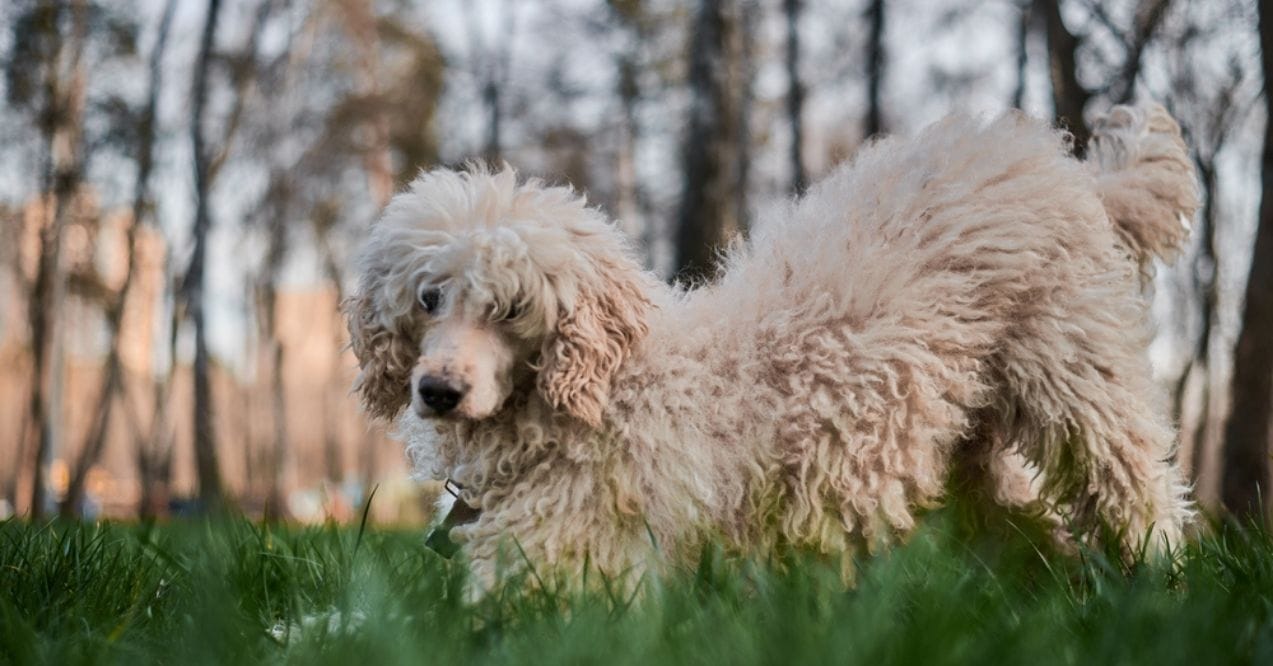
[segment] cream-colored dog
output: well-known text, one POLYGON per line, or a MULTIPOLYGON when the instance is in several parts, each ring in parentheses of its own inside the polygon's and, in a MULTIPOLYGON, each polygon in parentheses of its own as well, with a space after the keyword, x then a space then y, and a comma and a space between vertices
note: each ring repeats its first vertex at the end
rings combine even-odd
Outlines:
POLYGON ((454 481, 477 518, 453 530, 481 585, 490 585, 512 540, 535 566, 575 573, 587 562, 612 579, 694 556, 709 538, 749 550, 783 543, 835 554, 887 542, 914 527, 916 511, 939 503, 952 468, 979 470, 999 501, 1058 513, 1085 535, 1102 523, 1120 531, 1127 552, 1147 541, 1157 551, 1177 542, 1191 509, 1173 454, 1173 432, 1145 357, 1146 307, 1139 289, 1152 256, 1170 254, 1182 241, 1196 204, 1194 175, 1176 124, 1161 107, 1117 108, 1097 123, 1087 163, 1069 158, 1065 135, 1015 113, 990 121, 954 115, 909 139, 890 138, 870 145, 799 199, 757 222, 749 241, 729 251, 718 280, 689 291, 668 286, 639 268, 613 224, 570 189, 520 179, 510 170, 429 171, 394 198, 372 229, 359 262, 362 283, 346 305, 363 401, 371 414, 395 421, 422 474, 454 481))

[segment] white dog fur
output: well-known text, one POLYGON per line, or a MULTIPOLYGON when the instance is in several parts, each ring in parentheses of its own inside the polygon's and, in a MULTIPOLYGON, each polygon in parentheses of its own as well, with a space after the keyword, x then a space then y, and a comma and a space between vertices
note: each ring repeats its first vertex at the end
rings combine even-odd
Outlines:
POLYGON ((1068 136, 1016 113, 990 120, 954 115, 909 138, 875 141, 797 200, 759 220, 748 238, 728 251, 718 279, 691 290, 668 286, 638 267, 616 227, 572 190, 519 179, 511 169, 429 170, 394 199, 371 230, 360 260, 361 286, 346 304, 364 404, 372 414, 395 421, 422 475, 454 480, 480 517, 452 531, 481 585, 492 584, 513 541, 535 566, 575 575, 586 562, 611 578, 644 572, 657 562, 684 563, 710 538, 751 551, 787 544, 837 555, 890 542, 914 528, 917 513, 940 502, 953 468, 975 470, 1002 503, 1056 512, 1084 536, 1103 523, 1120 531, 1126 553, 1145 542, 1159 552, 1177 542, 1192 513, 1185 484, 1173 460, 1174 434, 1144 353, 1148 335, 1141 281, 1154 255, 1169 256, 1183 241, 1196 204, 1195 176, 1175 122, 1159 106, 1118 107, 1096 123, 1087 163, 1070 158, 1068 136), (445 416, 429 406, 418 386, 426 380, 455 387, 462 397, 445 416))

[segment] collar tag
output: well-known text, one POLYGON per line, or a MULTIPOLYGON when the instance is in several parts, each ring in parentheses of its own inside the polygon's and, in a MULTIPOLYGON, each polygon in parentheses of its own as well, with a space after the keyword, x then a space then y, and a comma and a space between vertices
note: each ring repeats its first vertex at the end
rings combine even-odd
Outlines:
POLYGON ((470 524, 478 519, 481 513, 480 509, 472 507, 459 497, 459 493, 463 488, 448 478, 444 485, 444 490, 456 498, 449 512, 443 519, 431 532, 426 539, 425 545, 436 552, 444 558, 451 559, 459 549, 459 545, 454 543, 449 536, 450 530, 454 527, 470 524))

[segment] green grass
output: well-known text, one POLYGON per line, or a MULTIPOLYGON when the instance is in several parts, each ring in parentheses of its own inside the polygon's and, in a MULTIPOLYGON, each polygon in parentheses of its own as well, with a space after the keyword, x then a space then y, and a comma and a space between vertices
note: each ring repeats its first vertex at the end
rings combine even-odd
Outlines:
POLYGON ((345 528, 265 528, 243 520, 159 526, 0 522, 0 663, 349 663, 365 666, 394 663, 925 663, 1068 663, 1072 664, 1273 663, 1273 541, 1264 531, 1229 528, 1190 545, 1178 570, 1140 565, 1129 570, 1097 552, 1071 557, 1050 554, 1027 529, 968 529, 963 515, 952 509, 931 515, 909 543, 862 563, 856 587, 845 590, 832 563, 796 553, 770 563, 706 551, 697 567, 656 582, 636 601, 599 592, 568 595, 506 591, 471 607, 460 602, 463 570, 422 547, 422 534, 345 528))

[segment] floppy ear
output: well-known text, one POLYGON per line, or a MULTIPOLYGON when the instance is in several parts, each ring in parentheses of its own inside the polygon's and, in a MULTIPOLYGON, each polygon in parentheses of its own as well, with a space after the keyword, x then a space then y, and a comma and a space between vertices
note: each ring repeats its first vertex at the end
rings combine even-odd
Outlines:
POLYGON ((403 333, 390 330, 380 323, 372 297, 364 293, 346 299, 342 305, 345 313, 353 351, 358 360, 360 372, 353 388, 360 393, 364 407, 374 417, 392 420, 409 403, 411 395, 409 385, 412 371, 418 352, 416 343, 403 333))
POLYGON ((603 411, 608 401, 613 375, 630 353, 632 348, 647 332, 645 316, 650 304, 635 268, 612 266, 602 271, 601 284, 582 286, 572 306, 560 315, 555 332, 545 344, 538 380, 539 391, 549 404, 568 413, 593 427, 600 427, 603 411))

